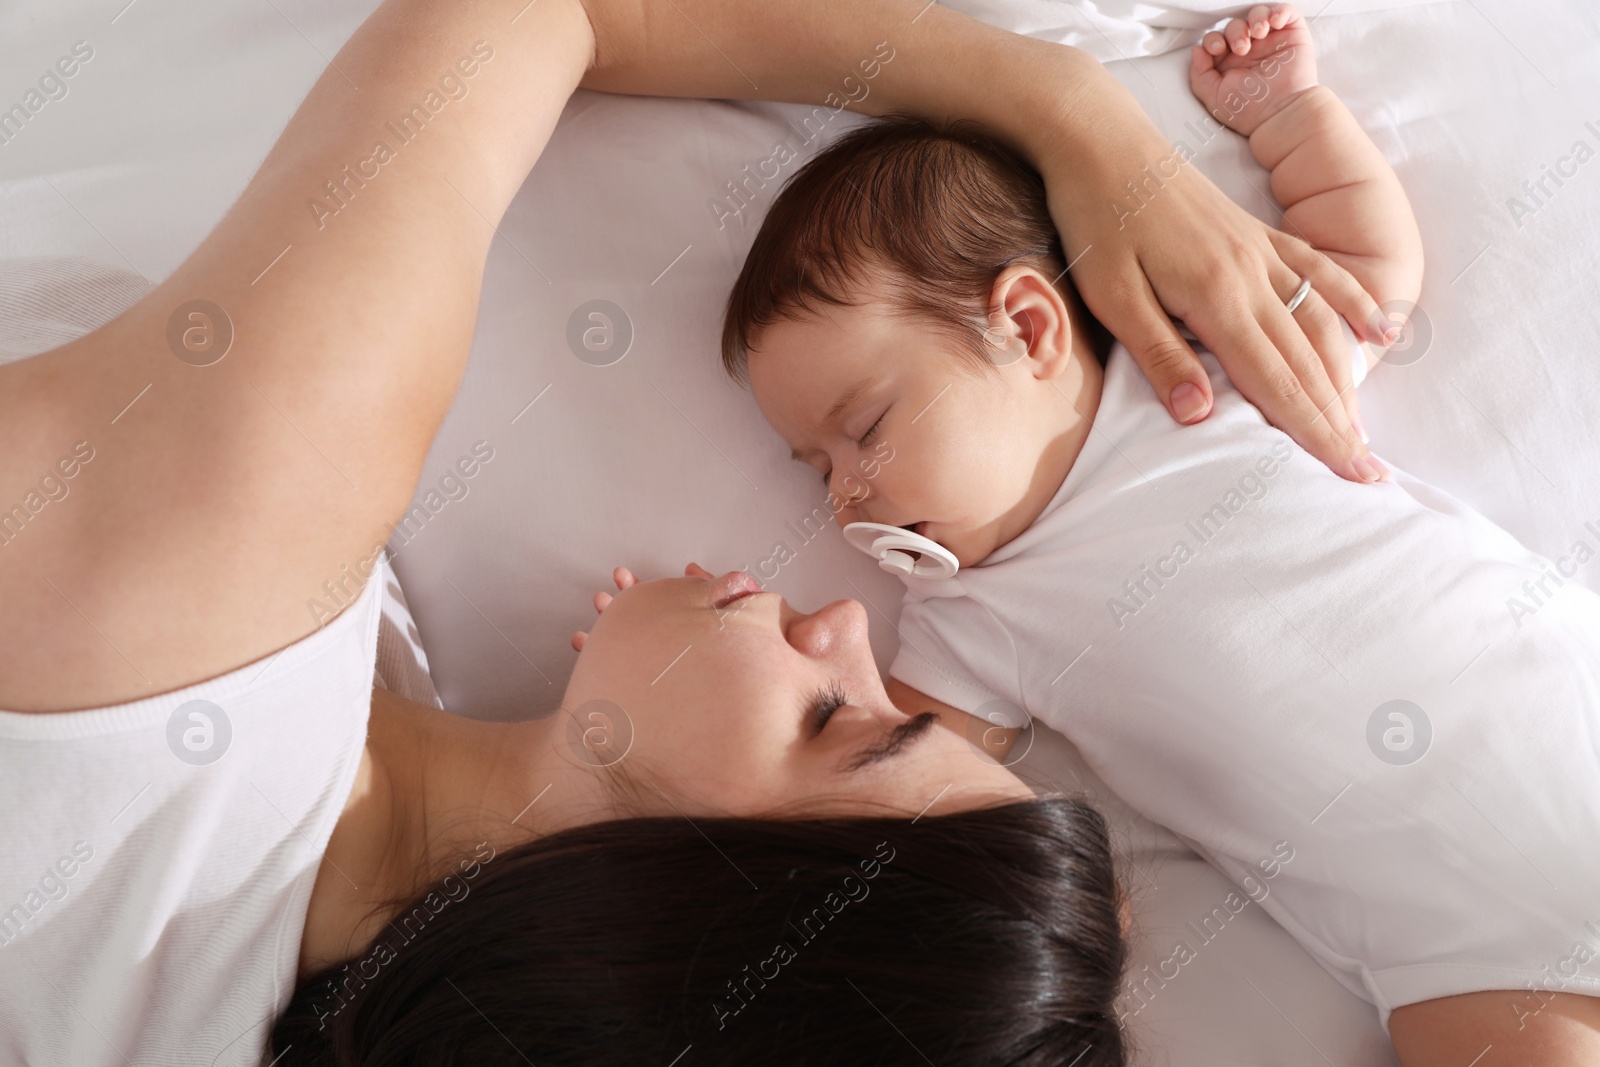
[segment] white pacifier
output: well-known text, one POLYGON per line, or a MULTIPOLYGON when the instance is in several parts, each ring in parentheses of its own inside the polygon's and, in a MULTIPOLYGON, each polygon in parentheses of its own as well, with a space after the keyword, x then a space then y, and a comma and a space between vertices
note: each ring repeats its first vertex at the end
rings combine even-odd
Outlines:
POLYGON ((959 568, 956 557, 949 550, 928 538, 904 528, 869 522, 851 522, 842 529, 846 540, 855 547, 878 559, 881 568, 897 575, 931 579, 942 579, 954 576, 959 568), (912 552, 921 556, 920 560, 914 559, 912 552))

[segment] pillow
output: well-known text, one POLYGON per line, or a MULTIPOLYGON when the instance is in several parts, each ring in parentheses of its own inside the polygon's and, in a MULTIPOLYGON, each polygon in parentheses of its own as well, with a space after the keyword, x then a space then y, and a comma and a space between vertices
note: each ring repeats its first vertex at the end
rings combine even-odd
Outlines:
MULTIPOLYGON (((566 108, 550 148, 510 211, 491 252, 472 363, 423 473, 417 500, 481 440, 495 451, 468 489, 391 546, 447 707, 481 718, 517 718, 555 708, 574 657, 567 636, 594 618, 590 599, 619 562, 648 577, 679 573, 690 558, 714 570, 766 567, 771 586, 808 611, 842 595, 867 603, 880 666, 894 657, 900 585, 836 535, 807 537, 803 520, 823 493, 715 364, 720 305, 778 183, 747 177, 783 141, 806 156, 857 118, 801 106, 619 98, 581 91, 566 108), (633 337, 616 362, 582 361, 568 344, 567 323, 598 298, 624 309, 633 337)), ((1600 486, 1589 413, 1600 405, 1595 310, 1576 283, 1600 266, 1600 206, 1589 165, 1553 197, 1530 199, 1522 186, 1596 138, 1571 101, 1600 99, 1595 10, 1567 2, 1552 19, 1528 21, 1510 0, 1440 3, 1352 16, 1360 0, 1343 0, 1314 19, 1323 80, 1337 88, 1399 171, 1420 217, 1430 269, 1421 302, 1431 339, 1377 369, 1362 390, 1363 415, 1382 457, 1451 491, 1553 558, 1584 536, 1600 486)), ((0 244, 12 256, 75 251, 162 278, 203 238, 237 195, 310 85, 376 1, 292 7, 293 26, 269 12, 177 0, 122 15, 65 100, 3 150, 0 244)), ((1393 1064, 1373 1009, 1342 989, 1256 908, 1247 908, 1141 1007, 1131 1023, 1146 1062, 1195 1064, 1393 1064)), ((1186 55, 1169 54, 1226 12, 1200 6, 957 0, 952 5, 1021 31, 1080 44, 1102 58, 1156 56, 1110 67, 1170 138, 1189 140, 1197 166, 1250 211, 1277 219, 1247 145, 1232 135, 1195 140, 1201 110, 1186 90, 1186 55)), ((1221 901, 1231 884, 1160 830, 1116 814, 1141 942, 1132 976, 1160 971, 1187 924, 1221 901)), ((40 69, 97 16, 85 0, 0 7, 0 53, 5 69, 40 69)), ((1047 784, 1093 785, 1045 730, 1025 763, 1047 784)), ((1600 589, 1598 561, 1571 578, 1600 589)))

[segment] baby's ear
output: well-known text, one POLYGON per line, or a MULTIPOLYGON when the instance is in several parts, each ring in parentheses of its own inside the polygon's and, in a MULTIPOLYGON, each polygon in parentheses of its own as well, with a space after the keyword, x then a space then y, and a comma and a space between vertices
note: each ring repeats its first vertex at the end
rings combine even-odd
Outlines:
POLYGON ((988 338, 1003 335, 1001 351, 1007 346, 1016 346, 1016 356, 1002 356, 1006 363, 1024 354, 1039 364, 1036 372, 1048 377, 1060 372, 1072 354, 1074 340, 1072 319, 1065 301, 1053 282, 1037 269, 1030 266, 1012 266, 1001 272, 991 291, 988 338))

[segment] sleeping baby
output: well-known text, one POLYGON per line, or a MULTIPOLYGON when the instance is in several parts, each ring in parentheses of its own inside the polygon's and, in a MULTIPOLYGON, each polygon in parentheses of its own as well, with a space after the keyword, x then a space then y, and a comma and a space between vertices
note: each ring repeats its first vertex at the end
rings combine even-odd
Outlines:
MULTIPOLYGON (((1204 422, 1176 425, 1127 351, 1109 340, 1072 291, 1040 178, 1012 152, 970 127, 943 130, 898 117, 852 130, 797 172, 770 209, 729 301, 722 354, 730 374, 747 378, 763 414, 828 486, 881 441, 895 454, 836 514, 841 525, 862 521, 909 529, 943 546, 960 566, 952 577, 909 576, 888 692, 904 712, 957 709, 1012 728, 1039 718, 1070 738, 1109 787, 1247 887, 1274 876, 1261 904, 1343 984, 1380 1009, 1484 989, 1552 989, 1547 978, 1600 915, 1600 596, 1555 577, 1550 564, 1447 493, 1374 463, 1365 482, 1342 480, 1265 421, 1204 353, 1216 404, 1204 422)), ((1382 304, 1416 298, 1422 269, 1415 222, 1396 176, 1341 102, 1317 82, 1310 32, 1293 9, 1282 7, 1196 46, 1190 85, 1212 116, 1246 137, 1285 209, 1284 226, 1339 261, 1382 304)), ((1289 278, 1281 289, 1297 316, 1334 314, 1289 278)), ((1161 183, 1145 174, 1113 211, 1133 217, 1161 183)), ((1600 994, 1595 978, 1562 972, 1559 989, 1600 994)), ((1346 331, 1359 376, 1377 363, 1346 331)), ((1146 997, 1174 975, 1133 975, 1146 997)))

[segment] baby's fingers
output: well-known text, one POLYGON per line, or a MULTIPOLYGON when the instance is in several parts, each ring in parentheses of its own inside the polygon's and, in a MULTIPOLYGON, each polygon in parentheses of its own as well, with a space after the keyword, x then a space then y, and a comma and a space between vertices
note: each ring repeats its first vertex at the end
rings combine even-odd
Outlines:
POLYGON ((595 594, 594 601, 595 609, 597 613, 603 612, 610 602, 614 599, 612 595, 602 591, 595 594))
MULTIPOLYGON (((1206 46, 1202 44, 1191 49, 1190 83, 1192 92, 1210 110, 1215 106, 1221 85, 1221 75, 1217 69, 1214 56, 1206 50, 1206 46)), ((1219 52, 1225 50, 1226 46, 1219 35, 1211 34, 1216 40, 1216 47, 1219 52)))
POLYGON ((1258 39, 1265 37, 1273 27, 1270 21, 1272 10, 1268 5, 1262 4, 1251 7, 1245 17, 1250 37, 1258 39))
POLYGON ((1293 22, 1299 20, 1301 16, 1294 4, 1284 4, 1274 5, 1268 17, 1272 29, 1281 29, 1293 22))
POLYGON ((1247 55, 1250 50, 1250 27, 1243 19, 1233 18, 1227 23, 1222 31, 1230 49, 1237 55, 1247 55))
POLYGON ((1229 50, 1229 45, 1223 34, 1217 31, 1208 31, 1202 39, 1201 46, 1208 55, 1215 57, 1221 56, 1229 50))
POLYGON ((613 578, 619 590, 625 590, 638 582, 638 580, 628 568, 619 566, 613 570, 613 578))

